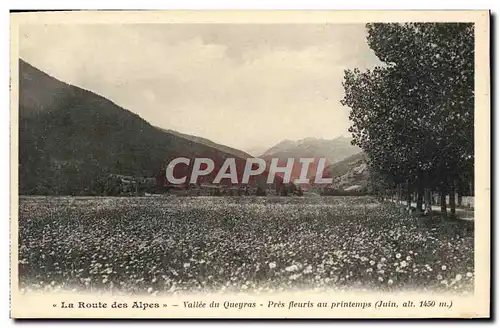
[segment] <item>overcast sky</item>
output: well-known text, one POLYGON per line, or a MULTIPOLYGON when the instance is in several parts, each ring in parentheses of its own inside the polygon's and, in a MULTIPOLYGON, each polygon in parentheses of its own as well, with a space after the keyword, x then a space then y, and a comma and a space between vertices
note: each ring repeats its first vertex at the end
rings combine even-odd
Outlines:
POLYGON ((342 84, 343 70, 349 68, 370 68, 380 63, 367 45, 364 25, 242 25, 148 24, 144 25, 43 25, 23 26, 20 31, 20 57, 36 67, 61 80, 95 92, 136 113, 154 125, 208 138, 216 142, 248 151, 266 149, 285 139, 296 140, 308 137, 324 138, 328 139, 347 134, 349 109, 340 104, 343 94, 342 84))

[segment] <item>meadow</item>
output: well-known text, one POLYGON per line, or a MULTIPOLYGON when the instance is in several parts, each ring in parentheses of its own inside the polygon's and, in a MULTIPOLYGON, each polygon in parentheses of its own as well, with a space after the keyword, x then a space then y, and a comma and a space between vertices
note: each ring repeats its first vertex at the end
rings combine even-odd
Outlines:
POLYGON ((370 197, 251 197, 20 197, 19 218, 19 284, 22 292, 68 290, 105 291, 128 294, 148 293, 154 295, 194 292, 275 292, 303 289, 325 290, 398 291, 405 290, 467 292, 473 291, 474 271, 474 222, 417 217, 403 212, 393 204, 383 204, 370 197))

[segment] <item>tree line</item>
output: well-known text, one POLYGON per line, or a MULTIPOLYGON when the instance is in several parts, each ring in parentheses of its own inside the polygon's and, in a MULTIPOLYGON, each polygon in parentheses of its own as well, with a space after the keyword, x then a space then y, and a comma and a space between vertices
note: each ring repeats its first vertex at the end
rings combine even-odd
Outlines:
POLYGON ((422 211, 422 205, 430 209, 432 193, 439 193, 442 212, 447 213, 447 195, 451 213, 455 214, 455 195, 472 194, 474 174, 474 25, 470 23, 371 23, 366 25, 368 45, 383 64, 365 71, 357 69, 345 70, 343 83, 345 95, 341 103, 350 108, 351 132, 353 136, 353 144, 359 146, 367 155, 371 176, 370 186, 373 192, 384 197, 405 194, 409 204, 415 194, 417 211, 422 211))

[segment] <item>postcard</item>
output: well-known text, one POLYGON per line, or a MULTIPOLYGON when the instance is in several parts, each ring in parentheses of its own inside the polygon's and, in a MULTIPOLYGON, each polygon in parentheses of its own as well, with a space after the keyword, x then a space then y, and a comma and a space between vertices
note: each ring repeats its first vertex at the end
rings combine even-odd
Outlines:
POLYGON ((50 11, 11 13, 11 318, 355 318, 488 318, 490 314, 490 106, 489 11, 50 11))

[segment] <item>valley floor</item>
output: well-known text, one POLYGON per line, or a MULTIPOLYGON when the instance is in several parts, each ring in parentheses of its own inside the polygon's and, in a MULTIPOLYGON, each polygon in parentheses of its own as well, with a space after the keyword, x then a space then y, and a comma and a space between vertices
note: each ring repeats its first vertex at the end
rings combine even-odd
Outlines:
POLYGON ((155 295, 200 291, 280 292, 292 289, 390 291, 403 290, 469 292, 473 290, 474 272, 474 222, 423 218, 402 214, 394 204, 381 203, 370 197, 148 197, 139 198, 71 197, 21 197, 19 215, 19 277, 21 291, 97 290, 134 294, 147 293, 155 295))

